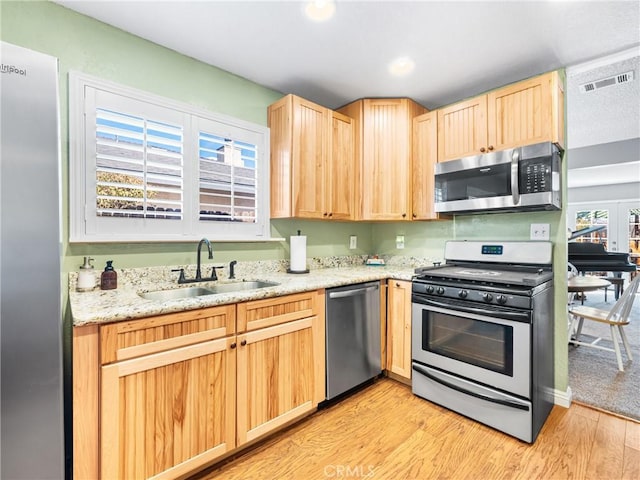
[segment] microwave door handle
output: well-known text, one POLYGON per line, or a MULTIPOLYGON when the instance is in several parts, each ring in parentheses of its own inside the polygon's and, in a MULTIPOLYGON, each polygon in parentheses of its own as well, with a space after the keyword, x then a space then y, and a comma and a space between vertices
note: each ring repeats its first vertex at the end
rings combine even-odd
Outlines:
POLYGON ((519 187, 518 189, 519 171, 520 150, 521 149, 517 148, 513 150, 511 157, 511 187, 513 203, 514 205, 518 205, 520 200, 519 187))

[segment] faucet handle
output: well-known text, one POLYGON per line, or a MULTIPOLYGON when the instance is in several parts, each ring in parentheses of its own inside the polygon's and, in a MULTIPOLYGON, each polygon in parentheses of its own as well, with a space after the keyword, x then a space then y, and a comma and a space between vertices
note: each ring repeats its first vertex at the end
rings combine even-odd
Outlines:
POLYGON ((222 266, 212 266, 211 277, 210 275, 210 280, 217 281, 218 279, 216 269, 223 268, 222 266))
POLYGON ((184 270, 185 269, 181 268, 179 269, 172 269, 171 272, 180 272, 179 278, 178 279, 178 284, 185 283, 186 280, 184 270))

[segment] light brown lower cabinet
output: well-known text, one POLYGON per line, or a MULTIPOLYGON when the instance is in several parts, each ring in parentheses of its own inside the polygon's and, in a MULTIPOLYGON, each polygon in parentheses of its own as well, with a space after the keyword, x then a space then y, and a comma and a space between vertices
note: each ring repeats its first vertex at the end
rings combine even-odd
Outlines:
POLYGON ((387 317, 387 370, 390 376, 406 383, 411 380, 411 281, 390 280, 388 282, 387 317))
POLYGON ((312 411, 324 397, 324 290, 116 323, 98 327, 94 325, 74 328, 74 478, 79 479, 162 479, 177 478, 198 470, 250 442, 312 411))
POLYGON ((235 352, 230 347, 235 340, 228 337, 104 366, 101 373, 101 412, 100 417, 101 479, 176 478, 232 450, 235 446, 235 352))
POLYGON ((247 332, 238 334, 237 369, 237 430, 238 446, 250 442, 314 410, 320 401, 325 399, 325 311, 324 289, 320 292, 308 292, 264 300, 248 302, 238 305, 238 329, 247 332))

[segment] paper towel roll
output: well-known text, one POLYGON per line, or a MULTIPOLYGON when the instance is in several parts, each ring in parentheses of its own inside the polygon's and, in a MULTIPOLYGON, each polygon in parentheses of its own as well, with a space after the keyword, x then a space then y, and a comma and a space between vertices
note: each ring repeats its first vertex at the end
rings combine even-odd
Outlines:
POLYGON ((302 272, 306 271, 306 236, 296 235, 298 236, 290 236, 290 271, 295 272, 302 272))

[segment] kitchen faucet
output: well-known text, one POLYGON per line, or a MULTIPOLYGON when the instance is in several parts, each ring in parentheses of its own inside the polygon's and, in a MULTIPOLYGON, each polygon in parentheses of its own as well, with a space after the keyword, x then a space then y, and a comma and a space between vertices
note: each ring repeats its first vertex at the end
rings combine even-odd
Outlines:
POLYGON ((222 268, 213 266, 212 269, 212 275, 208 278, 202 278, 201 267, 201 249, 203 244, 206 244, 208 251, 208 258, 213 260, 213 252, 212 247, 210 241, 206 238, 202 238, 198 244, 197 251, 197 266, 195 278, 189 279, 185 278, 184 272, 184 268, 171 270, 174 272, 180 272, 180 275, 178 279, 178 284, 190 283, 199 282, 210 281, 214 281, 218 280, 216 272, 216 268, 222 268))
MULTIPOLYGON (((212 247, 210 241, 206 238, 202 238, 198 244, 197 253, 197 266, 195 280, 200 282, 201 278, 201 248, 204 242, 207 246, 208 250, 208 259, 213 259, 213 254, 212 247)), ((215 269, 212 271, 215 272, 215 269)))

